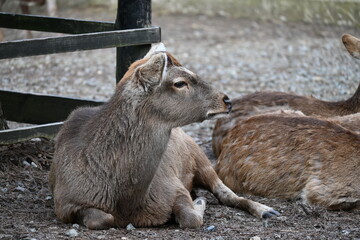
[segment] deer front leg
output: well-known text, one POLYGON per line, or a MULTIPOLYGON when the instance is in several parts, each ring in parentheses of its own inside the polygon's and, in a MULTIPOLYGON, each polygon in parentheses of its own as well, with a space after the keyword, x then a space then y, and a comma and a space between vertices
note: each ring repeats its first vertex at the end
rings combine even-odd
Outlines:
POLYGON ((194 153, 196 151, 198 156, 195 160, 198 167, 197 172, 194 179, 195 185, 202 187, 211 191, 219 201, 225 205, 243 210, 248 212, 254 216, 261 218, 268 218, 273 216, 280 215, 279 213, 272 208, 254 201, 249 200, 238 196, 221 181, 215 171, 210 162, 206 156, 199 147, 193 149, 194 153))
POLYGON ((178 190, 174 204, 173 211, 176 220, 182 228, 198 228, 202 226, 203 222, 203 218, 206 204, 206 200, 200 197, 192 201, 190 194, 185 188, 178 190))
POLYGON ((264 218, 264 219, 279 215, 281 214, 272 208, 257 202, 247 199, 238 196, 224 184, 223 183, 219 178, 213 190, 214 195, 219 199, 219 201, 228 206, 238 208, 242 210, 246 211, 255 216, 259 218, 264 218))
POLYGON ((114 218, 111 214, 105 213, 104 211, 94 208, 86 208, 88 209, 83 209, 79 211, 77 220, 88 228, 93 230, 97 230, 108 229, 112 227, 115 227, 115 223, 114 218))

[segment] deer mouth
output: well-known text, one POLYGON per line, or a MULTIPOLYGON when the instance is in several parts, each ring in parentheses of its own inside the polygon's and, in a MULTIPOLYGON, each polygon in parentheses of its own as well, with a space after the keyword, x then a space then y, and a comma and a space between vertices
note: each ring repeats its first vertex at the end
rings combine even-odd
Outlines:
POLYGON ((229 111, 224 111, 218 112, 212 111, 208 111, 208 113, 206 115, 206 119, 210 120, 211 119, 217 119, 225 117, 231 112, 229 111))

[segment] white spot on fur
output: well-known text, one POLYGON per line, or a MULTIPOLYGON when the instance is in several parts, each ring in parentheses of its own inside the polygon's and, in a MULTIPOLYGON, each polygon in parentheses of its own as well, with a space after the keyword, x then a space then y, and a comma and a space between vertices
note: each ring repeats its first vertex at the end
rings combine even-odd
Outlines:
POLYGON ((206 114, 207 121, 208 120, 212 119, 210 120, 216 119, 223 118, 229 115, 227 114, 229 113, 223 112, 218 112, 210 110, 210 112, 209 110, 206 114))
POLYGON ((248 155, 244 160, 244 164, 248 163, 252 158, 252 154, 248 155))
POLYGON ((154 44, 145 56, 144 58, 150 58, 151 56, 152 55, 157 52, 166 52, 166 49, 164 44, 162 43, 158 43, 160 44, 154 44))
MULTIPOLYGON (((166 53, 163 54, 165 59, 164 66, 162 74, 162 80, 163 82, 166 78, 167 72, 167 67, 168 59, 166 53)), ((161 81, 160 84, 161 86, 161 81)))
POLYGON ((166 52, 167 51, 165 45, 163 43, 159 43, 157 46, 156 50, 154 51, 157 52, 166 52))
POLYGON ((290 114, 295 114, 301 116, 305 116, 305 115, 302 111, 296 110, 281 110, 280 114, 281 113, 290 114))

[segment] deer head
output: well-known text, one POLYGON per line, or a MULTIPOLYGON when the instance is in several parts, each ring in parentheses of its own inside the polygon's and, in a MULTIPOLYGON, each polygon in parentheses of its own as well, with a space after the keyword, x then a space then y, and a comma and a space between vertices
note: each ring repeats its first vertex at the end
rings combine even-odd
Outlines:
POLYGON ((128 72, 119 83, 116 92, 120 92, 128 98, 133 100, 133 104, 136 111, 140 111, 142 115, 146 112, 148 117, 154 121, 166 122, 173 127, 182 126, 194 122, 200 122, 204 120, 217 118, 229 113, 231 110, 231 103, 228 97, 212 87, 198 76, 183 66, 170 54, 165 52, 165 48, 161 46, 161 51, 150 52, 144 59, 138 61, 131 65, 128 72))

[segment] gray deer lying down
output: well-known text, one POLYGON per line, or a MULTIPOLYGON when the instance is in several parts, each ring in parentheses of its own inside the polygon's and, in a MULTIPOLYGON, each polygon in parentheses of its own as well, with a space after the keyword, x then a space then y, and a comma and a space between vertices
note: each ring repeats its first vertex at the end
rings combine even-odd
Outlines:
POLYGON ((227 96, 214 89, 196 75, 182 66, 173 56, 165 52, 156 52, 149 56, 132 64, 122 80, 118 83, 115 93, 107 103, 99 107, 79 108, 71 114, 58 134, 55 153, 50 175, 50 184, 54 196, 56 216, 66 223, 79 222, 91 229, 106 229, 114 226, 123 227, 130 223, 139 227, 147 227, 165 224, 173 215, 181 227, 195 228, 202 225, 206 201, 202 197, 193 201, 189 192, 195 187, 201 187, 210 190, 223 204, 244 210, 259 218, 265 218, 278 214, 275 210, 259 203, 239 197, 223 184, 216 174, 206 156, 195 142, 178 127, 188 124, 218 117, 229 113, 231 104, 227 96))
MULTIPOLYGON (((349 99, 335 102, 322 101, 313 97, 301 96, 290 93, 278 92, 257 92, 246 95, 242 97, 233 99, 233 108, 229 118, 219 119, 216 124, 213 134, 213 150, 216 156, 220 155, 223 140, 226 135, 228 130, 235 124, 238 117, 250 116, 263 113, 265 111, 273 111, 277 109, 286 109, 299 110, 309 116, 319 116, 328 117, 348 115, 360 112, 360 83, 356 91, 349 99)), ((348 34, 342 36, 342 42, 351 55, 356 58, 360 58, 360 40, 348 34)))
MULTIPOLYGON (((274 112, 270 111, 241 117, 238 116, 232 127, 227 128, 227 133, 221 143, 220 154, 215 168, 219 176, 228 187, 239 193, 246 193, 269 197, 289 199, 301 198, 311 204, 320 205, 332 210, 348 210, 360 207, 360 113, 325 118, 317 116, 305 116, 301 111, 287 110, 278 110, 274 112)), ((357 53, 360 53, 360 40, 352 38, 353 42, 347 42, 349 48, 354 42, 358 44, 357 53)))

